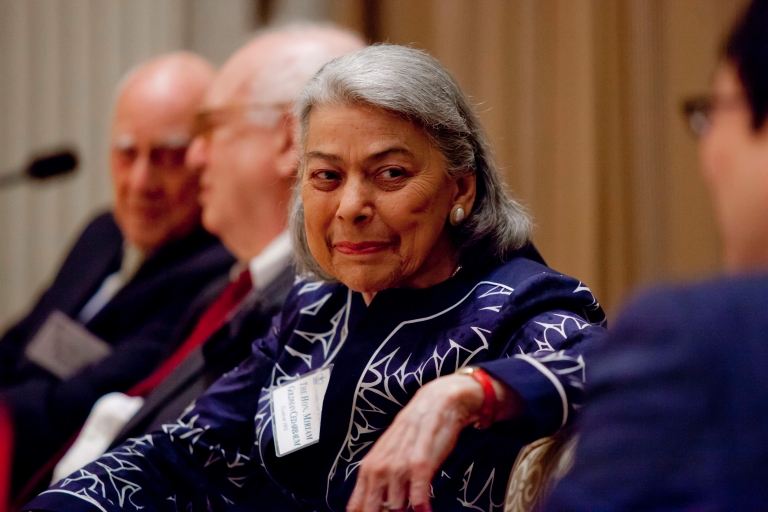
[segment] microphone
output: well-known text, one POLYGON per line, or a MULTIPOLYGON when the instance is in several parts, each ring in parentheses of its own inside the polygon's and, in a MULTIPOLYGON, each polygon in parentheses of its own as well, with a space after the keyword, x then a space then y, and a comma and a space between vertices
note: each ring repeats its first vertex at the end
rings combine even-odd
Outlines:
POLYGON ((0 188, 4 187, 28 180, 33 180, 37 181, 74 172, 78 165, 78 158, 76 152, 71 149, 64 149, 55 152, 39 155, 33 158, 25 168, 2 175, 0 175, 0 188))

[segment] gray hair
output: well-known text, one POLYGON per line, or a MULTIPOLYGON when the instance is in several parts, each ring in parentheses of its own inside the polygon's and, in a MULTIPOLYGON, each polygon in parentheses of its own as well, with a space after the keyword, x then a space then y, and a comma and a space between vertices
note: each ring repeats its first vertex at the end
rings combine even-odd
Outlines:
MULTIPOLYGON (((476 199, 471 213, 461 225, 452 228, 452 235, 459 251, 459 261, 464 266, 491 261, 502 261, 530 240, 531 221, 524 207, 508 195, 492 156, 489 141, 471 104, 450 75, 437 60, 422 51, 397 45, 380 44, 347 54, 328 63, 309 82, 296 101, 295 112, 299 123, 301 148, 305 147, 310 114, 314 108, 348 105, 373 107, 387 112, 421 127, 444 157, 447 172, 453 179, 474 173, 477 184, 476 199)), ((304 211, 300 192, 305 163, 302 157, 291 206, 290 227, 294 251, 299 272, 312 273, 321 279, 334 280, 319 265, 309 250, 305 232, 304 211)))

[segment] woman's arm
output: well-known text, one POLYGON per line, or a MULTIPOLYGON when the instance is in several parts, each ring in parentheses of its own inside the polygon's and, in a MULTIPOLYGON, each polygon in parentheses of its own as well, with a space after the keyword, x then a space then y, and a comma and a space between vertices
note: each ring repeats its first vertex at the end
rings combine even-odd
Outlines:
MULTIPOLYGON (((365 457, 359 468, 357 483, 347 507, 348 511, 380 511, 382 502, 388 504, 390 510, 404 509, 407 501, 416 512, 430 511, 431 482, 434 476, 453 449, 462 430, 481 419, 485 395, 483 386, 470 375, 452 374, 432 381, 419 390, 365 457)), ((569 311, 549 311, 534 316, 515 332, 504 351, 505 358, 477 364, 489 374, 496 401, 493 422, 522 418, 534 426, 536 438, 548 435, 573 418, 574 407, 581 403, 584 387, 584 361, 581 354, 605 335, 604 329, 569 311)))
MULTIPOLYGON (((432 381, 420 389, 366 456, 359 469, 357 484, 348 505, 348 511, 381 511, 381 503, 387 502, 391 510, 403 510, 408 499, 416 512, 430 510, 431 481, 435 473, 451 452, 462 429, 479 421, 485 400, 484 387, 470 375, 452 374, 432 381)), ((522 414, 522 402, 516 392, 498 381, 491 379, 495 394, 495 421, 511 419, 522 414)))

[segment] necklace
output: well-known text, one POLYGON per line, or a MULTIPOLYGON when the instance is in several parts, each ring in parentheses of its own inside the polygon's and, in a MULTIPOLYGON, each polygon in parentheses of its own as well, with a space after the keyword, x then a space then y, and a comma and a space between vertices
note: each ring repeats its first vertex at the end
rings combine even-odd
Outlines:
POLYGON ((462 268, 461 264, 460 266, 459 264, 453 273, 452 273, 451 277, 454 277, 462 268))

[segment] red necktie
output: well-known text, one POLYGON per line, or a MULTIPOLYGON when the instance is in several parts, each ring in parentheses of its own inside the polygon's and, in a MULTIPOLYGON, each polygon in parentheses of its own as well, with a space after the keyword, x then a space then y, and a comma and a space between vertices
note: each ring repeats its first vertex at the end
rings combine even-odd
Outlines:
POLYGON ((246 269, 240 274, 236 280, 229 283, 220 295, 202 315, 189 336, 178 348, 155 372, 132 388, 126 393, 130 396, 145 396, 176 368, 190 353, 207 340, 224 325, 232 311, 245 297, 252 288, 250 271, 246 269))
POLYGON ((10 498, 11 467, 12 461, 13 433, 13 426, 10 414, 2 404, 0 404, 0 512, 6 512, 10 498))

